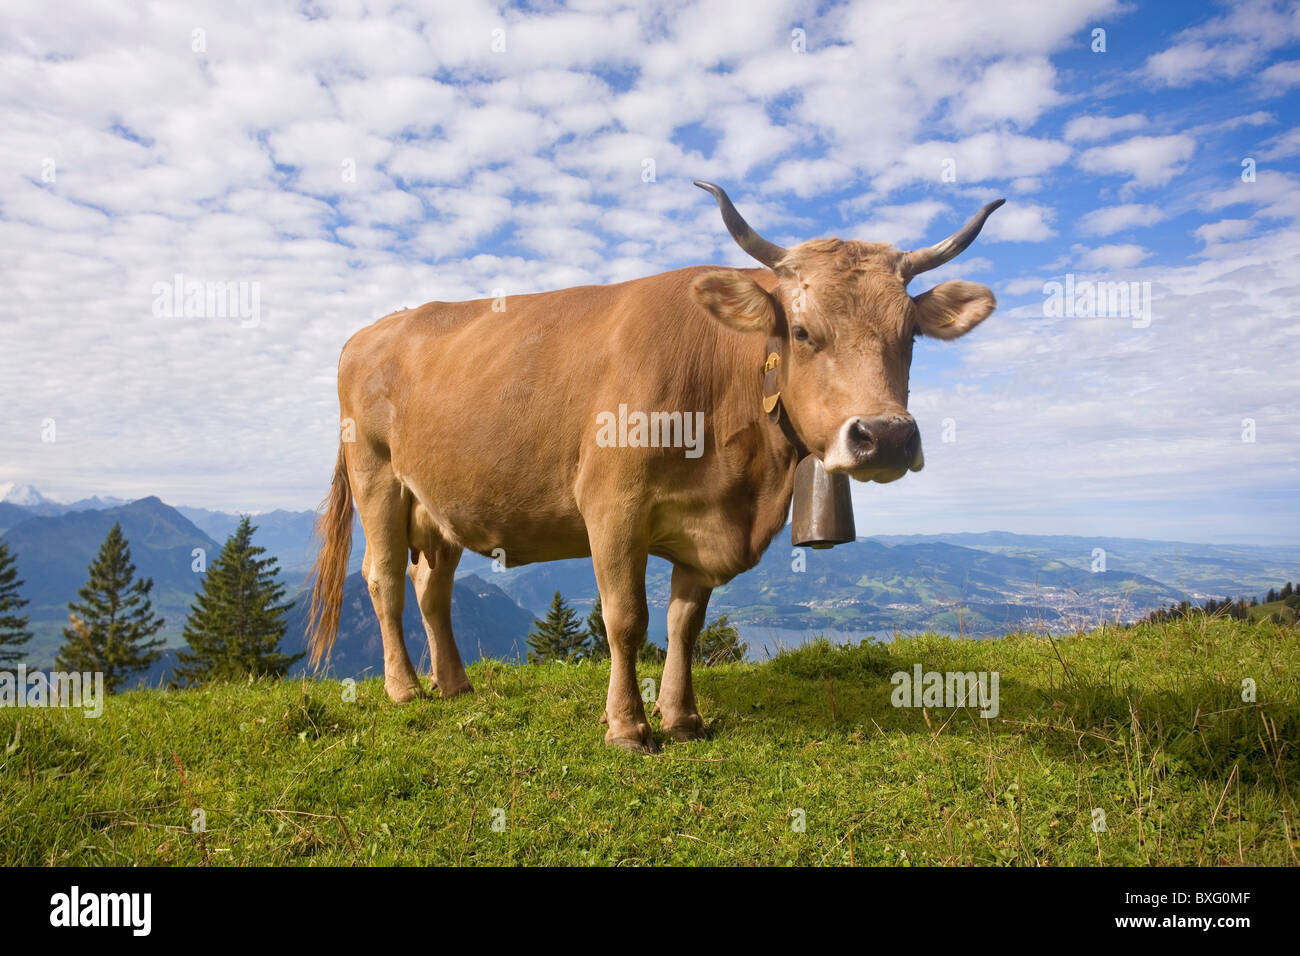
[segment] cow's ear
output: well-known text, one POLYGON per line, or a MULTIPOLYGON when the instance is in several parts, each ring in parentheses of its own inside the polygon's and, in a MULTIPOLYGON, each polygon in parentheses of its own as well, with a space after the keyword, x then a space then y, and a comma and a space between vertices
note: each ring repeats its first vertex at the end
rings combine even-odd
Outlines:
POLYGON ((991 314, 996 306, 994 294, 989 288, 981 284, 958 280, 949 280, 914 298, 916 322, 920 333, 939 339, 953 339, 965 334, 991 314))
POLYGON ((705 274, 694 280, 692 293, 696 301, 718 321, 737 331, 771 331, 776 315, 773 302, 769 294, 750 278, 733 271, 719 271, 705 274))

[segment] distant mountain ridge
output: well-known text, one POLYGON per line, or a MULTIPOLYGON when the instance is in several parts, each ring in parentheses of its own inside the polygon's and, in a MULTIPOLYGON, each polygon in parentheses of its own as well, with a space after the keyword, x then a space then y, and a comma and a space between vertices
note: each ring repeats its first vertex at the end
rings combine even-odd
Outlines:
POLYGON ((48 498, 31 485, 14 482, 0 483, 0 532, 27 517, 57 515, 80 510, 96 510, 118 506, 127 503, 122 499, 107 497, 93 497, 65 503, 48 498))
MULTIPOLYGON (((713 593, 709 616, 725 613, 749 636, 767 630, 797 635, 824 632, 865 635, 923 631, 981 636, 1019 628, 1060 632, 1111 620, 1132 620, 1169 602, 1255 595, 1300 576, 1300 547, 1200 544, 1105 537, 1021 535, 1003 532, 876 536, 824 551, 793 551, 783 530, 756 567, 713 593)), ((192 569, 194 548, 202 548, 210 561, 241 515, 207 509, 170 506, 153 497, 119 505, 102 498, 82 499, 83 508, 54 503, 34 488, 10 484, 5 492, 30 505, 0 500, 0 533, 16 552, 39 650, 52 655, 66 620, 66 604, 85 580, 86 569, 113 520, 122 520, 139 572, 155 579, 155 604, 169 623, 165 633, 174 646, 202 575, 192 569)), ((590 558, 502 569, 487 558, 467 551, 461 560, 452 607, 458 640, 466 659, 521 653, 532 617, 542 615, 557 589, 585 616, 597 593, 590 558)), ((287 594, 300 599, 316 549, 313 512, 279 510, 253 515, 256 542, 279 560, 287 594)), ((379 633, 364 582, 357 573, 349 575, 336 662, 340 675, 380 665, 379 633)), ((664 642, 671 565, 652 557, 646 574, 651 638, 664 642)), ((423 630, 409 585, 403 626, 414 657, 424 649, 423 630)), ((299 601, 285 647, 304 647, 305 613, 299 601)), ((364 551, 364 538, 356 522, 349 570, 357 571, 364 551)))
MULTIPOLYGON (((34 639, 28 650, 37 664, 48 665, 61 642, 69 604, 85 582, 88 568, 113 523, 119 522, 131 548, 138 576, 153 578, 152 605, 167 623, 162 635, 169 640, 169 654, 138 680, 152 685, 169 677, 185 618, 204 577, 195 564, 200 549, 203 568, 219 554, 221 544, 179 511, 153 496, 117 506, 47 515, 24 512, 23 519, 0 534, 16 556, 34 639)), ((481 655, 512 658, 523 653, 533 617, 494 585, 468 574, 454 586, 452 615, 462 653, 471 661, 481 655)), ((382 641, 364 580, 355 572, 347 579, 340 634, 330 671, 340 676, 356 676, 369 669, 382 668, 382 641)), ((291 654, 306 649, 306 594, 299 570, 282 571, 281 578, 294 605, 286 619, 290 627, 280 648, 291 654)), ((309 545, 293 533, 311 513, 271 512, 268 539, 279 547, 303 550, 309 545)), ((427 657, 427 646, 414 592, 408 580, 403 626, 413 658, 427 657)), ((210 513, 207 522, 212 528, 219 513, 210 513)), ((232 530, 239 517, 225 516, 232 530)), ((362 547, 353 549, 355 561, 359 563, 362 547)), ((255 541, 264 546, 260 525, 255 541)))
MULTIPOLYGON (((314 561, 318 543, 315 533, 316 514, 311 511, 276 510, 250 515, 257 530, 255 537, 256 542, 278 560, 286 575, 298 573, 305 578, 314 561)), ((234 531, 242 515, 204 509, 179 506, 177 510, 216 540, 223 541, 234 531)), ((349 565, 349 570, 359 570, 364 549, 364 533, 358 517, 354 521, 352 549, 349 565)))
POLYGON ((50 655, 62 640, 61 630, 67 624, 68 602, 76 599, 78 589, 85 583, 89 566, 112 525, 119 522, 129 543, 138 576, 154 579, 152 599, 156 611, 166 619, 165 635, 176 638, 202 576, 193 569, 200 549, 203 563, 216 557, 219 544, 155 496, 114 507, 32 516, 5 531, 3 537, 17 558, 19 577, 25 582, 21 593, 31 604, 23 611, 30 616, 35 637, 33 651, 44 650, 50 655))

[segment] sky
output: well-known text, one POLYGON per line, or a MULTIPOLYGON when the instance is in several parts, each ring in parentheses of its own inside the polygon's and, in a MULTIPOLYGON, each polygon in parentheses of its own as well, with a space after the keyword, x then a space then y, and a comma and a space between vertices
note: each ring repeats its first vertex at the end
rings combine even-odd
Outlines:
POLYGON ((922 430, 927 468, 889 485, 854 485, 858 534, 1006 531, 1241 542, 1292 541, 1300 524, 1300 351, 1294 347, 1300 297, 1300 5, 1264 2, 1162 4, 1111 0, 889 3, 726 2, 526 4, 309 2, 121 3, 6 0, 0 49, 0 482, 30 483, 54 498, 159 496, 170 503, 241 511, 316 507, 329 481, 337 445, 336 359, 349 334, 400 306, 619 281, 693 264, 753 265, 726 234, 712 198, 690 185, 698 177, 722 183, 757 230, 784 246, 828 235, 922 247, 947 236, 992 197, 1008 200, 962 257, 913 281, 913 295, 950 277, 989 284, 1000 306, 979 328, 956 342, 918 341, 909 402, 922 430), (235 314, 190 314, 165 291, 181 282, 230 283, 243 297, 235 314), (1150 308, 1064 308, 1052 285, 1133 290, 1150 308))

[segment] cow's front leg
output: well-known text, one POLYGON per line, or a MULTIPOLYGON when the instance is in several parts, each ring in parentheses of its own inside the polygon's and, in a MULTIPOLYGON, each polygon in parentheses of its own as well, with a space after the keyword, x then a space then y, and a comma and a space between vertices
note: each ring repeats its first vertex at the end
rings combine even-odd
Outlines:
POLYGON ((693 691, 691 668, 696 639, 704 623, 708 603, 712 589, 699 581, 690 570, 676 565, 672 574, 670 602, 668 612, 668 650, 660 689, 655 709, 662 717, 662 730, 677 740, 682 741, 703 737, 703 720, 698 712, 693 691))
POLYGON ((644 753, 653 753, 658 749, 646 716, 636 677, 636 658, 646 635, 648 619, 645 591, 646 552, 638 550, 625 536, 611 536, 603 540, 593 540, 593 563, 601 596, 602 610, 611 654, 611 672, 604 717, 608 727, 605 737, 605 744, 644 753))

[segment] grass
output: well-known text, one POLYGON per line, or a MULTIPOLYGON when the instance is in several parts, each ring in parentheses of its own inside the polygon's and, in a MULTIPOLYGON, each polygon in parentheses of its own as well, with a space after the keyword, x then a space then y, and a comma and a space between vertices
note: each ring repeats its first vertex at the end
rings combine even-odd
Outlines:
POLYGON ((351 703, 338 682, 290 681, 224 685, 189 691, 130 691, 110 700, 99 720, 68 710, 0 709, 0 863, 35 865, 536 864, 1297 865, 1300 851, 1296 798, 1300 791, 1300 633, 1291 627, 1200 618, 1160 625, 1105 629, 1053 641, 1028 634, 975 642, 924 636, 842 648, 819 642, 766 662, 696 670, 696 687, 711 737, 646 757, 604 748, 599 723, 608 665, 521 666, 483 660, 469 669, 477 694, 393 707, 376 680, 360 684, 351 703), (992 720, 965 709, 894 708, 890 673, 925 669, 999 672, 1001 712, 992 720), (1255 681, 1257 701, 1242 702, 1242 680, 1255 681), (197 810, 207 829, 192 832, 197 810))
POLYGON ((1281 600, 1257 605, 1248 609, 1249 616, 1253 620, 1269 620, 1275 615, 1279 616, 1284 624, 1293 625, 1300 621, 1300 608, 1288 606, 1285 602, 1281 600))

